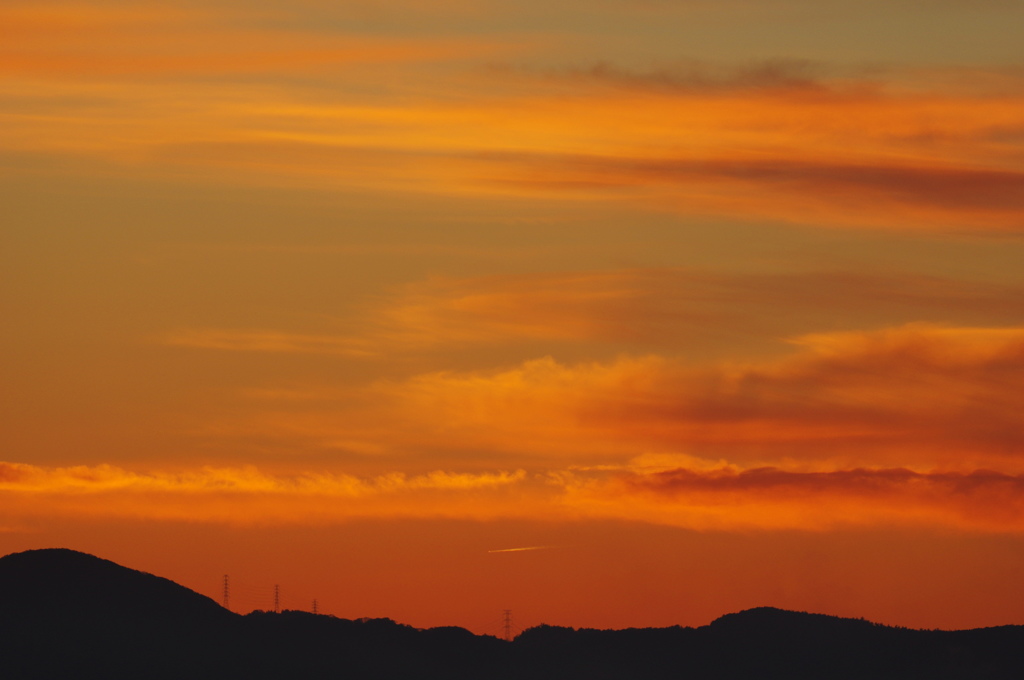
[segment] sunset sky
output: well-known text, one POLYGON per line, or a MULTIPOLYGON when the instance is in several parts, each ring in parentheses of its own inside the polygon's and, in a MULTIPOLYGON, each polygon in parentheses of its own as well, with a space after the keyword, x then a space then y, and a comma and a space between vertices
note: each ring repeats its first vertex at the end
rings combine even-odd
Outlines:
POLYGON ((270 609, 276 583, 284 606, 350 617, 387 617, 417 626, 457 625, 496 634, 505 608, 519 629, 542 623, 595 627, 701 625, 728 612, 765 604, 932 629, 1024 623, 1024 2, 1013 0, 520 0, 220 0, 164 2, 0 0, 0 553, 69 546, 174 580, 219 600, 225 573, 231 575, 233 610, 270 609))

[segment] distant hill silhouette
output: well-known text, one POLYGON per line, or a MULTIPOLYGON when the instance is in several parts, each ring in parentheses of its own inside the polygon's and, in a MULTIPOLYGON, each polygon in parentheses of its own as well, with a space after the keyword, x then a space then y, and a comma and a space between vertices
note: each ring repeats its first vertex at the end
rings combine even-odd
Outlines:
POLYGON ((24 617, 38 615, 49 618, 51 613, 57 611, 86 620, 109 618, 106 612, 116 612, 118 619, 133 625, 149 625, 158 621, 217 622, 233 615, 211 599, 164 578, 123 567, 111 561, 68 549, 48 549, 22 552, 0 558, 0 583, 5 586, 17 583, 19 587, 5 594, 3 604, 6 612, 15 612, 24 617))
POLYGON ((0 557, 0 678, 92 678, 125 677, 182 678, 181 673, 192 666, 193 658, 215 659, 214 641, 221 630, 227 630, 238 617, 208 598, 164 578, 129 569, 91 555, 64 549, 29 551, 0 557), (150 673, 152 659, 162 659, 161 667, 150 673))
POLYGON ((7 680, 98 679, 264 680, 274 678, 335 678, 351 680, 511 680, 516 677, 540 680, 753 680, 826 680, 999 679, 1024 678, 1024 627, 1012 626, 964 631, 923 631, 889 627, 858 620, 764 608, 729 614, 699 628, 603 630, 540 626, 525 631, 511 643, 452 627, 420 630, 385 619, 351 620, 300 612, 233 614, 209 599, 168 580, 68 549, 31 551, 0 557, 0 678, 7 680))

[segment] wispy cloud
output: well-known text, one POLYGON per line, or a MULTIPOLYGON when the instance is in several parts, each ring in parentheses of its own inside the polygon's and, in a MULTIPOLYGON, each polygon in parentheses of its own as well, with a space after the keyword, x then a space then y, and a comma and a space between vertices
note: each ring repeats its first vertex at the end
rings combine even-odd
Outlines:
POLYGON ((0 75, 57 78, 136 78, 270 74, 293 73, 354 64, 401 62, 437 59, 484 52, 483 43, 386 38, 258 27, 267 10, 241 13, 223 8, 199 8, 183 4, 148 7, 78 2, 52 4, 14 2, 0 7, 0 26, 4 40, 0 49, 0 75))
POLYGON ((685 342, 690 349, 728 347, 731 339, 759 337, 772 345, 780 338, 817 331, 822 314, 842 307, 845 320, 884 326, 910 317, 972 323, 992 323, 1013 318, 1024 288, 916 275, 872 275, 844 272, 817 272, 786 274, 715 274, 671 268, 652 268, 459 278, 436 277, 398 287, 378 297, 335 332, 298 333, 269 329, 198 328, 177 330, 161 336, 160 341, 175 346, 246 352, 307 353, 361 357, 397 354, 445 347, 545 341, 551 343, 625 343, 658 351, 685 342), (781 306, 788 310, 783 322, 776 312, 781 306))
POLYGON ((507 183, 527 191, 552 192, 643 191, 648 197, 674 208, 812 223, 929 229, 939 225, 950 229, 980 226, 994 230, 1019 231, 1024 223, 1024 170, 900 161, 839 163, 823 159, 796 161, 781 157, 771 159, 707 157, 702 158, 576 157, 536 156, 510 158, 509 166, 522 165, 518 178, 509 172, 507 183))
MULTIPOLYGON (((547 78, 554 82, 585 82, 589 84, 636 90, 682 93, 698 93, 768 89, 783 90, 815 90, 823 92, 839 84, 828 81, 826 65, 805 60, 766 60, 738 65, 730 65, 689 60, 649 70, 632 70, 608 61, 599 61, 588 66, 544 69, 518 67, 511 64, 491 67, 502 76, 519 76, 525 78, 547 78)), ((863 91, 865 86, 858 82, 856 89, 863 91)))
POLYGON ((251 330, 201 329, 189 329, 166 334, 160 339, 163 343, 174 346, 242 352, 303 353, 355 356, 367 356, 373 353, 367 348, 366 343, 356 338, 289 333, 274 331, 251 330))

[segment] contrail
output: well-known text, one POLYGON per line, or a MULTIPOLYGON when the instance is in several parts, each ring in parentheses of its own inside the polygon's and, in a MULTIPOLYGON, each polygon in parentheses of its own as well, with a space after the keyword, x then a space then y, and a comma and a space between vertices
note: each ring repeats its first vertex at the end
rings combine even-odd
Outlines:
POLYGON ((550 549, 550 546, 531 546, 529 547, 522 547, 503 549, 489 550, 488 553, 520 552, 521 551, 532 551, 539 550, 550 549))

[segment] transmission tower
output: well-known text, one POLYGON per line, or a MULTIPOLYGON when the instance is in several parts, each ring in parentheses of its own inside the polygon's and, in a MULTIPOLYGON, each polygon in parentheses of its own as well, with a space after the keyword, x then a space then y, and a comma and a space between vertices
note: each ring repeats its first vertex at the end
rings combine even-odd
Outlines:
POLYGON ((280 610, 279 585, 275 584, 274 589, 274 612, 279 614, 280 610))
POLYGON ((316 615, 318 614, 318 603, 316 599, 313 599, 312 604, 312 612, 315 616, 316 615))
POLYGON ((229 593, 230 595, 229 586, 229 577, 226 573, 223 577, 223 588, 222 603, 224 608, 230 610, 229 601, 229 593))
POLYGON ((512 635, 512 610, 506 609, 504 613, 503 625, 504 629, 504 640, 511 642, 513 638, 512 635))

